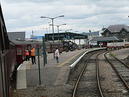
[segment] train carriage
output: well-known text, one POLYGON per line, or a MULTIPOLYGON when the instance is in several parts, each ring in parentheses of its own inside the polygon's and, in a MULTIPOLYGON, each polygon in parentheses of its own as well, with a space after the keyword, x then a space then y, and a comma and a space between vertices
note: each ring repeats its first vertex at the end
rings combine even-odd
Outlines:
POLYGON ((63 51, 72 51, 78 48, 77 44, 70 41, 62 41, 60 42, 53 42, 55 43, 51 42, 46 42, 46 51, 49 53, 53 53, 56 49, 57 47, 59 50, 61 54, 63 51))
POLYGON ((107 49, 117 49, 122 48, 129 47, 129 42, 110 42, 112 43, 107 43, 107 49))
POLYGON ((33 47, 36 48, 40 47, 40 43, 39 42, 31 41, 22 41, 24 40, 20 41, 15 41, 17 40, 13 41, 14 45, 15 43, 16 50, 15 48, 16 52, 16 60, 17 64, 16 69, 22 62, 23 64, 23 60, 24 61, 26 57, 25 54, 25 50, 29 50, 30 51, 33 47))
POLYGON ((15 58, 15 49, 14 51, 15 45, 11 42, 10 42, 7 35, 7 31, 5 25, 3 16, 1 6, 0 7, 0 97, 11 97, 11 92, 12 88, 11 83, 11 76, 14 68, 13 68, 16 61, 15 58))

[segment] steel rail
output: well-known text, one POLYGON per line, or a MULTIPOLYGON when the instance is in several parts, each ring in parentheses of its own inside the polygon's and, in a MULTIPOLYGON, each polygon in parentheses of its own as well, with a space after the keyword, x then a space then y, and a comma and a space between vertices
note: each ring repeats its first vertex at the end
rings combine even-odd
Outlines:
POLYGON ((110 62, 106 55, 108 52, 104 54, 104 56, 106 60, 111 66, 113 68, 117 75, 121 80, 128 91, 129 91, 129 85, 128 84, 124 79, 121 74, 120 75, 118 71, 115 67, 114 64, 110 62))
POLYGON ((104 97, 104 92, 103 94, 102 88, 100 82, 100 75, 99 64, 98 57, 101 53, 97 55, 96 58, 96 74, 97 84, 99 91, 101 97, 104 97))
MULTIPOLYGON (((73 97, 75 97, 77 90, 80 80, 83 75, 83 74, 85 71, 87 67, 87 65, 89 61, 89 59, 88 59, 84 61, 88 61, 84 64, 83 68, 78 77, 73 89, 72 96, 73 97)), ((87 55, 91 53, 93 52, 89 52, 87 55)), ((88 57, 90 58, 93 54, 88 57)))
MULTIPOLYGON (((86 69, 87 68, 88 62, 84 65, 84 66, 83 70, 81 72, 78 77, 76 82, 74 86, 74 88, 72 93, 72 97, 75 97, 79 83, 82 76, 86 69)), ((101 97, 104 97, 102 91, 100 90, 99 89, 101 97)), ((99 82, 97 81, 100 87, 100 80, 99 82)), ((90 58, 93 54, 89 57, 90 58)), ((97 76, 99 77, 98 73, 97 76)), ((88 59, 88 61, 89 61, 89 60, 88 59)))
POLYGON ((72 97, 75 97, 78 86, 81 78, 84 72, 87 67, 88 62, 87 62, 84 67, 83 69, 79 75, 76 82, 73 90, 72 97))
POLYGON ((110 55, 118 61, 122 64, 127 68, 129 69, 129 66, 122 61, 116 57, 112 55, 111 54, 110 52, 110 55))

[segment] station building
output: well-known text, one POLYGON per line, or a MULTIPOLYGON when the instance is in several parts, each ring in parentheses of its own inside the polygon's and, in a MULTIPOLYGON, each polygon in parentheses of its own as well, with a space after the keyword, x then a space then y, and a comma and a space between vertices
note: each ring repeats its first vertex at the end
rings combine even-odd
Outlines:
POLYGON ((60 41, 59 40, 61 41, 63 40, 67 41, 71 41, 79 45, 79 44, 82 45, 87 43, 88 36, 86 35, 76 33, 68 32, 65 32, 61 33, 51 33, 45 34, 45 40, 48 41, 54 41, 52 40, 56 41, 60 41))
POLYGON ((114 36, 118 38, 119 40, 124 41, 129 41, 129 26, 125 25, 110 25, 109 27, 104 29, 102 33, 101 33, 103 37, 110 37, 114 36))

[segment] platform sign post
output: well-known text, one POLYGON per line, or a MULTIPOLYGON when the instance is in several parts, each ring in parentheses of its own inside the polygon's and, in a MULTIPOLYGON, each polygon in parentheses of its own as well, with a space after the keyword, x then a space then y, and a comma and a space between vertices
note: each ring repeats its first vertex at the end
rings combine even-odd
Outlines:
POLYGON ((47 57, 46 50, 45 39, 46 38, 42 37, 42 41, 43 49, 43 62, 45 67, 45 64, 47 64, 47 57))
POLYGON ((39 85, 41 85, 41 78, 40 65, 40 59, 39 55, 40 57, 39 50, 39 46, 37 49, 38 60, 38 64, 39 74, 39 85))

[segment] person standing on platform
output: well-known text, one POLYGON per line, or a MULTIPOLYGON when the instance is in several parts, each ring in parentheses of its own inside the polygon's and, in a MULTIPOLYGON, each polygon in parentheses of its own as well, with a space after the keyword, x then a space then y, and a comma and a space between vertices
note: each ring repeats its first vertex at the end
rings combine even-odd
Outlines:
POLYGON ((26 59, 24 60, 29 61, 29 56, 30 58, 29 54, 29 51, 27 50, 25 50, 25 53, 26 59))
POLYGON ((31 51, 31 56, 32 64, 36 64, 35 53, 35 48, 32 48, 31 51))
POLYGON ((31 48, 29 51, 29 60, 31 57, 31 48))
POLYGON ((58 64, 59 62, 59 51, 57 47, 54 54, 57 62, 58 64))

